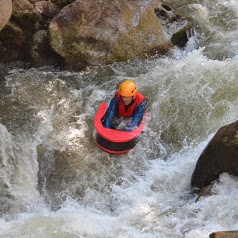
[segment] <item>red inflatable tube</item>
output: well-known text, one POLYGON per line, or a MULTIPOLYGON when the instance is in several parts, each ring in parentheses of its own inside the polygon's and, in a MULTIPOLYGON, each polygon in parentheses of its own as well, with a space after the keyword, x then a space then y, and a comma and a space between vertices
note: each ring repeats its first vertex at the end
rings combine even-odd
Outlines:
POLYGON ((125 153, 132 149, 138 141, 138 136, 143 132, 144 126, 144 117, 139 127, 135 128, 133 131, 129 132, 112 129, 106 128, 103 126, 102 121, 106 112, 108 105, 105 103, 101 103, 97 112, 94 119, 94 129, 95 127, 94 138, 95 142, 99 148, 109 153, 116 154, 120 154, 125 153))

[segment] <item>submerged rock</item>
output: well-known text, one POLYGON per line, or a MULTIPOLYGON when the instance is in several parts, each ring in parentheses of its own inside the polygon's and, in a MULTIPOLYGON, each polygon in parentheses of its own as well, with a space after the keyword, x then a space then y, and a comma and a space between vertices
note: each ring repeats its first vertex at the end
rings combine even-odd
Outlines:
POLYGON ((201 189, 205 187, 218 178, 220 174, 225 172, 231 175, 238 176, 238 121, 237 121, 219 129, 215 136, 211 140, 200 156, 198 160, 194 171, 192 176, 191 183, 192 187, 197 187, 201 189))

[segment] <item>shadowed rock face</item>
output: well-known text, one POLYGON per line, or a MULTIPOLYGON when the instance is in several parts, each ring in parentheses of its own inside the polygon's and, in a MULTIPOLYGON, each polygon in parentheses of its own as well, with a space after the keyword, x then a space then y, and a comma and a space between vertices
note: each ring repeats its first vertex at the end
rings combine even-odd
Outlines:
POLYGON ((192 176, 191 185, 194 187, 203 188, 210 184, 210 183, 218 178, 221 173, 225 172, 231 175, 238 176, 238 121, 220 128, 204 150, 198 160, 194 171, 192 176))
POLYGON ((11 16, 12 12, 12 0, 1 0, 0 15, 0 31, 2 30, 9 20, 11 16))
POLYGON ((75 1, 76 0, 51 0, 51 2, 59 6, 63 7, 75 1))
POLYGON ((29 1, 25 0, 13 0, 12 9, 12 15, 10 20, 5 26, 0 33, 0 51, 1 57, 0 61, 4 63, 15 61, 22 61, 31 62, 33 66, 38 66, 43 65, 54 64, 58 65, 61 59, 59 59, 57 55, 51 51, 48 43, 47 24, 48 19, 52 18, 52 14, 56 14, 59 12, 59 8, 49 1, 45 1, 33 0, 29 1))

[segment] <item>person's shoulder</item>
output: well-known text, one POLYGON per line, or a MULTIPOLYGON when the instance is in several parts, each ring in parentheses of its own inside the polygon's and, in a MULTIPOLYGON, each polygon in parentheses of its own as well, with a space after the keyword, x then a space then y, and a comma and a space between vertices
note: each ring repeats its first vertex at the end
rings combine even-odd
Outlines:
POLYGON ((111 102, 116 103, 117 99, 115 96, 112 98, 111 97, 111 102))
POLYGON ((146 98, 142 93, 138 92, 137 93, 136 97, 138 101, 143 102, 145 99, 146 101, 146 98))

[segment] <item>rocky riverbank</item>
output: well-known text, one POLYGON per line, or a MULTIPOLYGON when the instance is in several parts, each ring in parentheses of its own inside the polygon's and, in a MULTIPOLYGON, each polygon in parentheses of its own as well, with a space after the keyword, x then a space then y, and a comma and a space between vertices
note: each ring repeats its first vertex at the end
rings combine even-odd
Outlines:
POLYGON ((191 29, 191 25, 187 19, 180 15, 173 9, 159 0, 155 0, 145 1, 141 0, 137 1, 115 0, 111 1, 89 0, 88 1, 72 0, 50 0, 46 1, 34 0, 17 0, 9 1, 6 0, 2 3, 6 13, 2 22, 2 29, 0 33, 0 46, 1 62, 22 61, 27 61, 34 66, 39 66, 52 64, 79 70, 91 65, 108 64, 119 61, 124 61, 138 57, 143 58, 157 54, 165 54, 175 45, 182 47, 186 44, 188 37, 186 33, 191 29), (8 14, 12 12, 10 20, 8 14))

